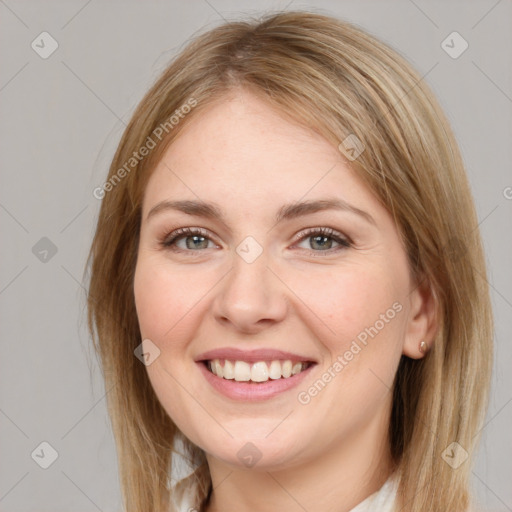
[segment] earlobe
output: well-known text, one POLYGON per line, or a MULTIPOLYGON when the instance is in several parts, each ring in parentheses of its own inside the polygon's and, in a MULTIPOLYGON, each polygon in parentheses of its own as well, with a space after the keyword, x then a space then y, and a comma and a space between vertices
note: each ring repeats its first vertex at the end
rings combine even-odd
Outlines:
POLYGON ((410 308, 409 317, 404 340, 403 350, 403 354, 414 359, 421 359, 430 351, 437 329, 437 302, 434 291, 428 283, 421 286, 417 286, 410 294, 410 308))
POLYGON ((423 340, 417 343, 416 347, 411 350, 410 344, 406 340, 403 350, 403 354, 413 359, 420 359, 426 356, 430 349, 429 343, 423 340))

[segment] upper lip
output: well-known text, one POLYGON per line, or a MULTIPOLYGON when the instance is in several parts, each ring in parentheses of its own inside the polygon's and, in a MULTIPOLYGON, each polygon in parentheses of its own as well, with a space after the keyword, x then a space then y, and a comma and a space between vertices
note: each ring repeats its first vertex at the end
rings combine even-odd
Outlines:
POLYGON ((264 348, 263 349, 243 350, 235 348, 227 348, 222 348, 210 350, 199 355, 195 360, 196 362, 208 360, 221 359, 226 359, 232 361, 240 361, 253 362, 279 360, 288 360, 306 362, 316 362, 309 357, 284 351, 264 348))

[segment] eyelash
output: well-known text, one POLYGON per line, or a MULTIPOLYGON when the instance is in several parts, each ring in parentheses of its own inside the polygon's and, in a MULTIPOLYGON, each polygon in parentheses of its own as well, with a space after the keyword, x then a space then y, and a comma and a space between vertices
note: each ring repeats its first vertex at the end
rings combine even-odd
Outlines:
MULTIPOLYGON (((304 249, 312 255, 319 256, 323 254, 331 254, 348 248, 352 246, 351 240, 331 228, 324 227, 318 228, 309 228, 297 234, 295 238, 295 242, 300 242, 305 239, 317 236, 322 236, 330 238, 340 245, 337 247, 325 250, 312 250, 304 249)), ((180 228, 169 233, 160 241, 160 245, 165 249, 169 249, 175 252, 188 253, 199 253, 204 250, 197 250, 183 249, 179 248, 175 245, 178 240, 185 237, 194 236, 200 236, 212 241, 207 231, 201 228, 180 228)))

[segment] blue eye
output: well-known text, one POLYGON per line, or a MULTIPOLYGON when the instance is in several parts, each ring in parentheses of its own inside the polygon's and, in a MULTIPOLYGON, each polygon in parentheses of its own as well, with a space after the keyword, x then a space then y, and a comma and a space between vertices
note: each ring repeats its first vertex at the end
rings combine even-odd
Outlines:
MULTIPOLYGON (((200 252, 205 249, 212 248, 209 244, 212 243, 214 247, 218 247, 211 240, 207 231, 200 228, 181 228, 172 232, 168 235, 160 242, 163 247, 170 249, 176 252, 200 252), (177 245, 182 241, 184 242, 184 246, 177 245)), ((296 238, 301 243, 305 242, 309 239, 309 247, 303 248, 309 252, 318 255, 318 253, 327 252, 331 253, 351 247, 351 242, 338 232, 330 228, 312 228, 298 234, 296 238)))
POLYGON ((212 241, 207 237, 207 232, 198 228, 181 228, 169 234, 162 242, 162 245, 167 248, 172 247, 179 251, 183 251, 200 249, 204 249, 208 248, 208 242, 212 241), (179 246, 178 243, 181 239, 185 241, 185 248, 179 246))
POLYGON ((305 249, 316 253, 321 252, 331 252, 350 247, 351 243, 341 234, 330 228, 313 228, 297 234, 297 237, 300 242, 309 240, 309 246, 305 249), (333 248, 333 243, 337 244, 339 246, 333 248))

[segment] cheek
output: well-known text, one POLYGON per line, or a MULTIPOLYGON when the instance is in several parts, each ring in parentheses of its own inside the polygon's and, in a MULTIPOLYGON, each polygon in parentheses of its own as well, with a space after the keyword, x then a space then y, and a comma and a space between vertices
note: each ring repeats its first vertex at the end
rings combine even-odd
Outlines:
POLYGON ((181 332, 194 308, 204 298, 212 286, 208 281, 208 275, 199 272, 179 271, 171 268, 165 263, 142 257, 137 264, 134 280, 134 291, 136 307, 142 336, 154 340, 158 344, 162 344, 169 339, 181 339, 177 333, 181 332))
POLYGON ((395 331, 401 322, 396 321, 400 316, 396 310, 401 308, 396 303, 401 304, 402 293, 395 283, 399 281, 380 265, 355 268, 348 266, 342 269, 338 268, 331 272, 319 271, 304 278, 297 279, 293 285, 293 289, 314 314, 315 329, 317 334, 323 333, 319 338, 326 345, 333 356, 347 349, 351 342, 359 336, 363 341, 368 328, 374 333, 373 326, 381 333, 395 331))
POLYGON ((138 260, 134 278, 134 293, 137 313, 142 339, 149 339, 159 348, 161 353, 146 369, 152 387, 158 399, 169 416, 179 428, 187 433, 196 442, 195 427, 197 422, 195 418, 203 412, 189 396, 200 396, 200 393, 191 390, 191 394, 184 392, 182 383, 191 369, 182 362, 187 359, 186 350, 197 326, 192 313, 206 290, 212 288, 206 283, 202 290, 201 282, 191 282, 192 273, 180 272, 171 269, 169 265, 143 254, 138 260))
POLYGON ((305 402, 311 400, 316 402, 316 406, 337 418, 334 424, 342 424, 344 413, 349 410, 359 417, 364 419, 381 405, 392 384, 401 355, 406 314, 404 303, 405 282, 401 273, 395 273, 391 267, 381 263, 362 267, 348 266, 330 273, 320 272, 301 283, 297 279, 294 289, 300 297, 306 297, 305 303, 314 311, 312 329, 326 356, 322 362, 323 372, 311 388, 303 388, 300 398, 305 402))

